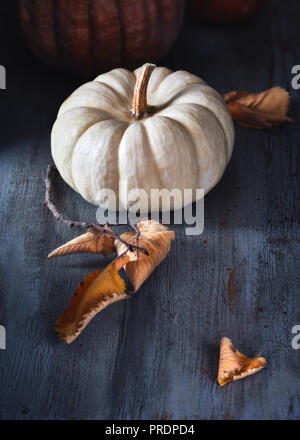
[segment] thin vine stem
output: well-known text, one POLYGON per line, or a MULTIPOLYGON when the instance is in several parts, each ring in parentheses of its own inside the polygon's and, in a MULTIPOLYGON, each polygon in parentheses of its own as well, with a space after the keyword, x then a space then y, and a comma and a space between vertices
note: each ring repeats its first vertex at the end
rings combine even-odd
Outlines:
MULTIPOLYGON (((48 165, 46 175, 45 184, 46 188, 45 195, 45 200, 44 205, 48 208, 55 218, 70 227, 77 227, 85 229, 93 228, 101 232, 111 236, 122 243, 126 247, 126 251, 130 251, 137 250, 142 252, 147 255, 149 255, 146 249, 137 245, 129 243, 121 237, 114 231, 106 228, 108 225, 102 225, 97 223, 93 223, 81 221, 74 221, 66 218, 60 211, 54 203, 51 196, 54 191, 53 178, 53 174, 57 171, 56 167, 52 165, 48 165)), ((130 223, 125 224, 117 224, 114 226, 129 226, 133 228, 136 233, 136 237, 137 244, 140 233, 137 227, 130 223)))

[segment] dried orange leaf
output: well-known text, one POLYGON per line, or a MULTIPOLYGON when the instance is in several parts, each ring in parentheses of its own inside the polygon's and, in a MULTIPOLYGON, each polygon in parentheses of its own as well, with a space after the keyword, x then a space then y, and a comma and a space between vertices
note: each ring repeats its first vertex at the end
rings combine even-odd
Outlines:
MULTIPOLYGON (((132 231, 127 231, 120 236, 130 244, 135 244, 147 250, 149 255, 146 255, 140 251, 135 250, 126 254, 130 256, 130 262, 126 264, 125 269, 129 279, 133 286, 135 291, 137 291, 143 283, 150 275, 153 271, 162 261, 166 256, 170 250, 171 246, 171 242, 175 237, 175 233, 171 231, 165 226, 154 220, 143 220, 136 225, 139 232, 138 243, 137 240, 136 232, 132 231)), ((122 255, 126 250, 125 245, 117 240, 115 242, 118 255, 122 255)))
MULTIPOLYGON (((48 256, 48 258, 72 254, 77 253, 100 253, 104 255, 110 254, 115 252, 114 244, 115 238, 112 236, 106 233, 93 228, 89 228, 86 233, 79 236, 70 241, 51 252, 48 256)), ((106 225, 105 229, 112 231, 106 225)))
POLYGON ((70 343, 77 337, 95 315, 108 305, 118 300, 128 298, 128 296, 125 291, 125 283, 117 272, 124 267, 133 286, 135 291, 137 290, 156 267, 165 257, 170 250, 171 242, 176 235, 166 227, 155 221, 148 220, 138 223, 137 228, 139 232, 138 241, 136 231, 128 231, 120 236, 130 244, 135 244, 147 250, 149 255, 137 250, 128 251, 128 247, 116 239, 114 244, 119 256, 109 265, 104 270, 91 273, 79 286, 70 302, 69 306, 61 317, 56 321, 56 330, 65 342, 70 343))
POLYGON ((94 316, 110 304, 122 299, 129 298, 125 291, 125 282, 120 276, 118 272, 131 258, 127 255, 123 255, 112 262, 102 271, 97 270, 89 274, 79 286, 75 292, 74 297, 70 300, 70 304, 61 317, 56 321, 56 330, 60 336, 65 342, 70 343, 74 341, 94 316))
POLYGON ((242 126, 261 129, 262 128, 273 128, 285 122, 290 122, 293 120, 286 115, 290 107, 290 95, 286 90, 280 87, 274 87, 260 93, 252 93, 245 91, 234 91, 224 94, 223 97, 227 105, 233 119, 237 121, 242 126))
POLYGON ((232 343, 229 338, 224 337, 221 341, 220 352, 219 368, 218 375, 218 381, 221 387, 222 386, 231 381, 240 379, 247 376, 251 375, 259 371, 266 366, 266 359, 262 357, 258 357, 251 359, 244 355, 234 348, 232 343))

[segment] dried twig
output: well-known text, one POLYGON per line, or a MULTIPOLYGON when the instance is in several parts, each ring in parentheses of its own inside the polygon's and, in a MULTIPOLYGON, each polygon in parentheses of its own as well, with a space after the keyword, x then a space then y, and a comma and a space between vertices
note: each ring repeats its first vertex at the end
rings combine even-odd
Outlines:
MULTIPOLYGON (((118 234, 111 230, 106 229, 105 225, 101 225, 97 223, 90 223, 86 222, 74 221, 67 219, 59 210, 51 200, 51 195, 53 191, 53 184, 52 179, 53 175, 56 170, 56 167, 52 165, 48 165, 47 170, 45 182, 46 188, 45 196, 45 200, 44 204, 51 212, 56 219, 64 223, 70 227, 78 227, 86 229, 93 228, 98 230, 113 237, 125 245, 128 251, 132 251, 135 249, 140 251, 147 255, 149 255, 146 249, 137 245, 130 244, 119 236, 118 234)), ((136 231, 137 235, 137 244, 138 242, 138 238, 140 234, 136 226, 130 223, 125 226, 130 226, 136 231)), ((124 224, 119 224, 115 226, 124 226, 124 224)), ((106 225, 109 226, 109 224, 106 225)))

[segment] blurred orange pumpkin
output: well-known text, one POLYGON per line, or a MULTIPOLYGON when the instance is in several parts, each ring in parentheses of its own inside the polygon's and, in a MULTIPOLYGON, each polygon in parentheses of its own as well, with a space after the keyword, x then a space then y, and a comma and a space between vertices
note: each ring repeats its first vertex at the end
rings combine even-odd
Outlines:
POLYGON ((22 26, 27 42, 35 54, 47 64, 58 67, 67 69, 80 76, 92 76, 112 68, 122 66, 134 67, 147 61, 155 61, 162 57, 168 50, 176 38, 180 27, 184 11, 185 0, 42 0, 19 0, 20 13, 22 26))

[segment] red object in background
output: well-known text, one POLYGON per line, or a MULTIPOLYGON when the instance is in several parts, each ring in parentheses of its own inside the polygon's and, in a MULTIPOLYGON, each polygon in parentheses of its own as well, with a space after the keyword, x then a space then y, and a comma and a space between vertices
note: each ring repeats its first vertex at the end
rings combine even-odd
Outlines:
POLYGON ((266 2, 268 0, 189 0, 188 2, 191 10, 200 18, 211 22, 218 23, 234 22, 241 21, 250 17, 256 13, 266 2))

